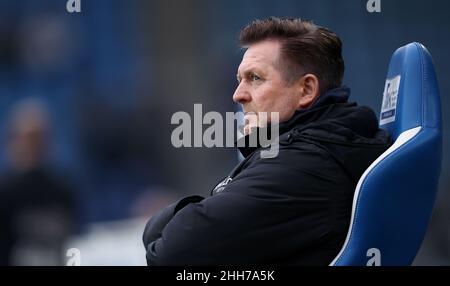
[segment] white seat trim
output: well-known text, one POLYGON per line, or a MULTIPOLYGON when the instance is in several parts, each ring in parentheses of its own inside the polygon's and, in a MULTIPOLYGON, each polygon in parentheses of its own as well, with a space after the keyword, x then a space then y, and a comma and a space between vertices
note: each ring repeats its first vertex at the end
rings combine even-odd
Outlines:
POLYGON ((420 126, 402 132, 392 146, 389 148, 382 154, 368 167, 359 180, 357 185, 353 199, 352 211, 349 231, 348 232, 344 244, 339 253, 335 258, 330 264, 330 266, 334 266, 341 256, 345 250, 349 242, 352 233, 356 210, 357 205, 361 187, 367 176, 371 171, 374 168, 383 160, 392 153, 398 149, 409 141, 413 138, 421 131, 422 127, 420 126))

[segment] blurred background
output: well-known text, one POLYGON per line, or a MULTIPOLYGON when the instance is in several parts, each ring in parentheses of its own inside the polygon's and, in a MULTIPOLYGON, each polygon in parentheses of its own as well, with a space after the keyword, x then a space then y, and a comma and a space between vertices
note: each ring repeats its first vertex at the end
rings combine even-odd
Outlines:
MULTIPOLYGON (((235 74, 243 53, 237 45, 237 37, 241 28, 254 19, 272 16, 288 16, 309 19, 336 32, 343 41, 346 67, 345 82, 352 90, 351 100, 371 107, 379 113, 389 58, 396 48, 413 41, 422 42, 433 55, 440 85, 445 131, 450 125, 450 32, 450 1, 397 0, 393 1, 381 0, 381 13, 367 13, 365 0, 295 0, 159 1, 137 0, 81 0, 81 13, 67 13, 65 0, 0 0, 0 222, 0 265, 65 265, 69 257, 65 255, 68 248, 80 249, 81 265, 145 265, 145 251, 140 239, 146 219, 160 208, 184 195, 191 194, 208 195, 211 189, 239 160, 235 149, 229 148, 174 148, 169 138, 175 126, 170 124, 171 115, 180 110, 193 114, 194 103, 203 103, 203 112, 216 111, 223 113, 239 109, 231 100, 236 84, 235 74)), ((450 186, 449 133, 444 131, 444 153, 439 195, 425 241, 415 261, 416 265, 450 265, 450 186)))

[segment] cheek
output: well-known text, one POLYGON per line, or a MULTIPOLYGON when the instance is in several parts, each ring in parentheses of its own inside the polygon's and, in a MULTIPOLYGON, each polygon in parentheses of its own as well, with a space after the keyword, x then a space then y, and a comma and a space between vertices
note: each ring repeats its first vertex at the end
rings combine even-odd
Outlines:
POLYGON ((295 98, 294 94, 291 89, 285 87, 284 82, 278 81, 274 81, 270 82, 267 82, 258 87, 253 90, 252 95, 252 102, 250 103, 251 109, 256 112, 279 112, 280 121, 284 121, 289 119, 295 111, 295 98))
POLYGON ((291 116, 295 113, 296 107, 296 99, 295 94, 290 91, 286 89, 281 88, 273 92, 274 96, 267 98, 266 105, 268 111, 279 112, 279 117, 280 121, 284 121, 289 120, 291 116))
POLYGON ((259 87, 255 92, 255 105, 256 105, 264 109, 264 111, 279 111, 278 109, 285 97, 283 89, 275 85, 271 85, 267 84, 259 87))

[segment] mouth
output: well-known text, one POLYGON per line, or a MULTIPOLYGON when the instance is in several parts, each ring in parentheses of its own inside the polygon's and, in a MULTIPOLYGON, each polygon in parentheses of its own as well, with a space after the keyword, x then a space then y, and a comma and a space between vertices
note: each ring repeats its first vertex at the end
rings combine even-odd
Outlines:
POLYGON ((256 120, 258 116, 256 112, 252 111, 247 111, 249 112, 244 112, 244 120, 245 124, 251 123, 256 120))
POLYGON ((253 130, 251 129, 257 127, 258 124, 257 113, 253 111, 246 111, 248 112, 244 112, 244 134, 247 135, 253 130))

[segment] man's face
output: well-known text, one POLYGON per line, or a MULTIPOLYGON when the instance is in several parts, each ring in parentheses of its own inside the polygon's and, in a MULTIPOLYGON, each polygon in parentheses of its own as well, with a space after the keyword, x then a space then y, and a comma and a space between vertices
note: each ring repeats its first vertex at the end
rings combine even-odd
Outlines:
POLYGON ((254 113, 260 118, 260 112, 267 112, 270 118, 270 112, 279 112, 279 122, 288 121, 299 107, 299 100, 300 96, 299 92, 298 85, 294 84, 289 85, 283 76, 280 65, 279 52, 280 54, 280 43, 275 40, 267 40, 251 45, 247 50, 238 69, 237 76, 239 84, 233 96, 233 100, 238 103, 242 104, 242 108, 246 118, 250 123, 246 123, 245 130, 247 135, 250 127, 261 126, 261 122, 253 124, 249 117, 255 118, 254 113))

